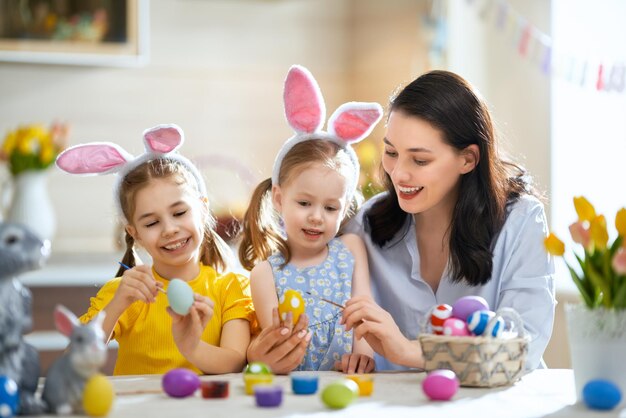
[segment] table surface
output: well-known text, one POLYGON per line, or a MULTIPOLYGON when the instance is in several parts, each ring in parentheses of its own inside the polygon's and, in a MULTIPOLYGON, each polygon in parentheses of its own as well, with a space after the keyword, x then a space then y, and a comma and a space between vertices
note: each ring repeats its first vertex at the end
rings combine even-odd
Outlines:
MULTIPOLYGON (((170 398, 161 391, 161 375, 112 377, 111 379, 116 391, 116 401, 108 417, 226 417, 230 418, 245 417, 348 417, 352 418, 381 417, 417 417, 421 418, 438 417, 486 418, 491 417, 626 417, 626 403, 621 403, 620 408, 607 412, 592 411, 576 401, 572 370, 563 369, 549 369, 533 371, 511 386, 490 389, 478 388, 461 388, 450 402, 430 402, 422 392, 421 385, 426 373, 412 372, 374 374, 374 391, 371 397, 362 397, 343 410, 330 410, 320 401, 319 392, 314 395, 296 395, 291 392, 290 376, 276 376, 275 383, 283 387, 284 393, 282 405, 275 408, 261 408, 256 406, 254 397, 245 395, 242 374, 230 374, 218 376, 201 376, 202 381, 217 380, 226 380, 230 382, 230 396, 226 399, 203 399, 198 391, 194 396, 181 399, 170 398)), ((318 372, 320 389, 330 382, 341 377, 339 372, 318 372)))

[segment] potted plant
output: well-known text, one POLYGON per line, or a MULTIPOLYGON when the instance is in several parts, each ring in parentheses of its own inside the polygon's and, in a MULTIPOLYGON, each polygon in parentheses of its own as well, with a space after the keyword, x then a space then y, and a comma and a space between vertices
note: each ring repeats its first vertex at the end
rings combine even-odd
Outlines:
MULTIPOLYGON (((610 242, 605 216, 596 213, 594 206, 585 197, 574 197, 574 205, 579 219, 569 227, 572 240, 581 248, 577 251, 571 251, 576 263, 565 262, 572 278, 581 295, 582 304, 565 306, 572 364, 574 370, 577 394, 580 400, 583 386, 593 379, 606 379, 618 386, 626 394, 626 363, 623 358, 626 351, 626 208, 620 208, 615 217, 615 227, 618 235, 610 242)), ((552 255, 561 256, 565 255, 565 244, 551 232, 544 242, 545 249, 552 255)))

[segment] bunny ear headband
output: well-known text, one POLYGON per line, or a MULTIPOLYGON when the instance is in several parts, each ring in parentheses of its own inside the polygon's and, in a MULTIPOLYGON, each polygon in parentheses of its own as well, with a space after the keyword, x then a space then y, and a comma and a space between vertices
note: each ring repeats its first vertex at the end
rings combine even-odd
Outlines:
POLYGON ((279 185, 279 175, 283 159, 293 146, 301 142, 318 139, 327 140, 337 144, 346 151, 353 165, 353 175, 347 181, 347 196, 349 202, 356 191, 360 171, 360 167, 357 156, 350 144, 356 143, 367 137, 383 115, 382 107, 377 103, 349 102, 342 105, 334 112, 328 121, 327 131, 321 130, 326 116, 325 104, 317 82, 309 71, 302 66, 294 65, 289 69, 284 88, 284 104, 287 121, 296 133, 284 143, 275 159, 272 174, 272 185, 279 185))
POLYGON ((191 161, 176 152, 184 142, 184 135, 181 128, 173 124, 157 125, 144 131, 143 136, 145 152, 135 158, 118 145, 110 142, 98 142, 76 145, 65 150, 56 158, 56 165, 62 170, 70 174, 85 175, 100 175, 116 173, 117 177, 114 188, 114 194, 120 216, 124 217, 118 197, 119 188, 126 175, 141 164, 150 160, 162 158, 172 159, 181 163, 194 176, 200 196, 205 197, 207 193, 205 183, 200 173, 191 161))

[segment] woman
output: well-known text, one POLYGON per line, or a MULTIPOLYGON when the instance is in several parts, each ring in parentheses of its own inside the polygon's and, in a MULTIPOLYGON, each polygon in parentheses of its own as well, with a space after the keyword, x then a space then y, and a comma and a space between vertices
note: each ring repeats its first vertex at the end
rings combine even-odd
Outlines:
POLYGON ((555 307, 552 260, 543 249, 542 242, 548 231, 542 203, 534 196, 523 168, 501 159, 488 107, 467 82, 456 74, 444 71, 432 71, 414 80, 391 101, 382 161, 386 191, 367 202, 347 229, 363 237, 368 251, 371 280, 375 298, 356 297, 349 300, 342 316, 347 330, 355 329, 355 338, 363 336, 377 353, 376 370, 423 367, 424 361, 417 339, 424 317, 432 307, 442 303, 453 304, 460 296, 477 295, 485 298, 492 310, 510 306, 520 314, 531 339, 527 361, 528 370, 538 367, 551 334, 555 307))

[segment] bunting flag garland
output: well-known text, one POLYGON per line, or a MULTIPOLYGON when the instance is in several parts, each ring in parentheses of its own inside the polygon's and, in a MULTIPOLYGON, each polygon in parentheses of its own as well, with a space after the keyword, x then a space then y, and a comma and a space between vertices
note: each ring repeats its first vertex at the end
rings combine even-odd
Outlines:
MULTIPOLYGON (((558 77, 584 88, 591 87, 599 92, 607 92, 624 93, 626 89, 626 64, 622 61, 618 61, 582 59, 578 57, 555 53, 551 37, 541 31, 515 10, 510 5, 506 0, 465 0, 469 4, 475 6, 478 10, 478 15, 486 24, 493 24, 496 30, 502 34, 505 39, 510 39, 512 46, 520 56, 539 68, 542 73, 547 76, 558 77)), ((431 23, 435 20, 431 18, 431 23)), ((437 18, 437 23, 441 24, 437 18)))

